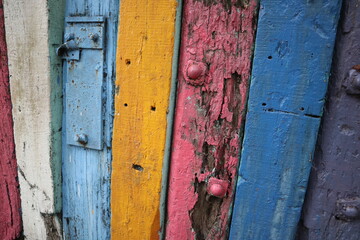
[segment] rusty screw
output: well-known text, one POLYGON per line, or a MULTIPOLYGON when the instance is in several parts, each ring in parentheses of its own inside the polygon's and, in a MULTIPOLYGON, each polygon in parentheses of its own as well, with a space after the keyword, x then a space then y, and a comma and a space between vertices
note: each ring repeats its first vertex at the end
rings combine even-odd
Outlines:
POLYGON ((96 32, 95 34, 91 35, 91 40, 95 42, 97 42, 99 40, 99 36, 96 32))
POLYGON ((199 65, 197 64, 193 64, 189 66, 187 70, 187 74, 190 79, 196 79, 200 77, 202 75, 203 71, 202 67, 199 65))
POLYGON ((83 145, 86 145, 88 142, 88 136, 85 134, 80 134, 76 135, 76 141, 83 145))

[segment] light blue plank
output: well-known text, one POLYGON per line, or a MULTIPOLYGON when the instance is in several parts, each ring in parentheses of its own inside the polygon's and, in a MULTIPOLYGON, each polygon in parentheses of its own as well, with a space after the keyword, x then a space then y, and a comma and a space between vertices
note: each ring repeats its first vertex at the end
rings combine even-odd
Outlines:
MULTIPOLYGON (((66 0, 66 16, 104 16, 106 19, 106 34, 104 67, 103 94, 103 102, 104 136, 103 149, 100 151, 88 149, 76 146, 68 145, 66 141, 67 137, 66 120, 66 110, 63 115, 63 164, 62 168, 63 180, 63 217, 64 239, 92 239, 96 240, 105 239, 110 239, 110 183, 111 161, 111 145, 113 110, 113 96, 115 76, 115 61, 117 29, 119 6, 119 0, 66 0)), ((67 82, 66 75, 67 63, 64 61, 64 88, 67 82)), ((66 101, 66 92, 64 89, 64 104, 66 101)))
POLYGON ((339 13, 342 0, 300 0, 282 1, 268 0, 261 3, 256 41, 251 84, 250 89, 244 139, 230 233, 230 239, 255 240, 266 240, 293 239, 295 234, 305 193, 326 91, 339 13))

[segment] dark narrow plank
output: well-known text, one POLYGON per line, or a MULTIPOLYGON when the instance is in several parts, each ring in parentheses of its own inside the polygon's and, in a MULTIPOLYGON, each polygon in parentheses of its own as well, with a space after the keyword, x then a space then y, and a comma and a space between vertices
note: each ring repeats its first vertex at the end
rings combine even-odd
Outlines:
POLYGON ((360 146, 359 140, 360 136, 360 93, 359 89, 360 77, 360 45, 359 41, 360 35, 360 11, 359 0, 344 1, 337 37, 332 74, 330 80, 326 106, 314 159, 314 163, 309 181, 309 185, 304 204, 301 225, 299 229, 299 239, 305 240, 309 239, 314 240, 339 239, 360 240, 360 160, 359 156, 360 146))

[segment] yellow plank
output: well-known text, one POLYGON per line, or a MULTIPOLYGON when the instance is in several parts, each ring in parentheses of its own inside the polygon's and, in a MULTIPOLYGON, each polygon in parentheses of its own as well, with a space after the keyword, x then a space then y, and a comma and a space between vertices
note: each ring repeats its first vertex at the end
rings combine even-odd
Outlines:
POLYGON ((161 184, 162 167, 165 144, 167 121, 166 116, 169 103, 169 97, 171 82, 171 74, 174 43, 174 37, 176 6, 176 0, 121 0, 119 30, 117 50, 115 113, 113 136, 113 152, 111 210, 112 211, 111 228, 113 240, 119 239, 159 239, 160 221, 159 211, 161 184))

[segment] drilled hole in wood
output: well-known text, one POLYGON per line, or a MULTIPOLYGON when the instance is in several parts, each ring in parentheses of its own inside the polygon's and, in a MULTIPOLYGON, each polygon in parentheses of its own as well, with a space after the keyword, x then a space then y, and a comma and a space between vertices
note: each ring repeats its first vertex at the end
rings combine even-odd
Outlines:
POLYGON ((127 107, 129 105, 126 103, 124 103, 124 106, 127 107))
POLYGON ((267 104, 266 103, 262 103, 262 106, 266 106, 267 104))
POLYGON ((156 111, 156 107, 155 106, 151 106, 151 111, 156 111))
POLYGON ((304 111, 304 107, 300 107, 300 109, 299 107, 300 111, 304 111))
POLYGON ((132 168, 138 171, 143 171, 144 170, 142 166, 140 165, 134 164, 133 163, 132 168))
POLYGON ((130 65, 131 64, 131 60, 130 59, 126 59, 125 61, 126 65, 130 65))
POLYGON ((272 58, 272 56, 267 56, 269 57, 267 58, 271 60, 272 58))

